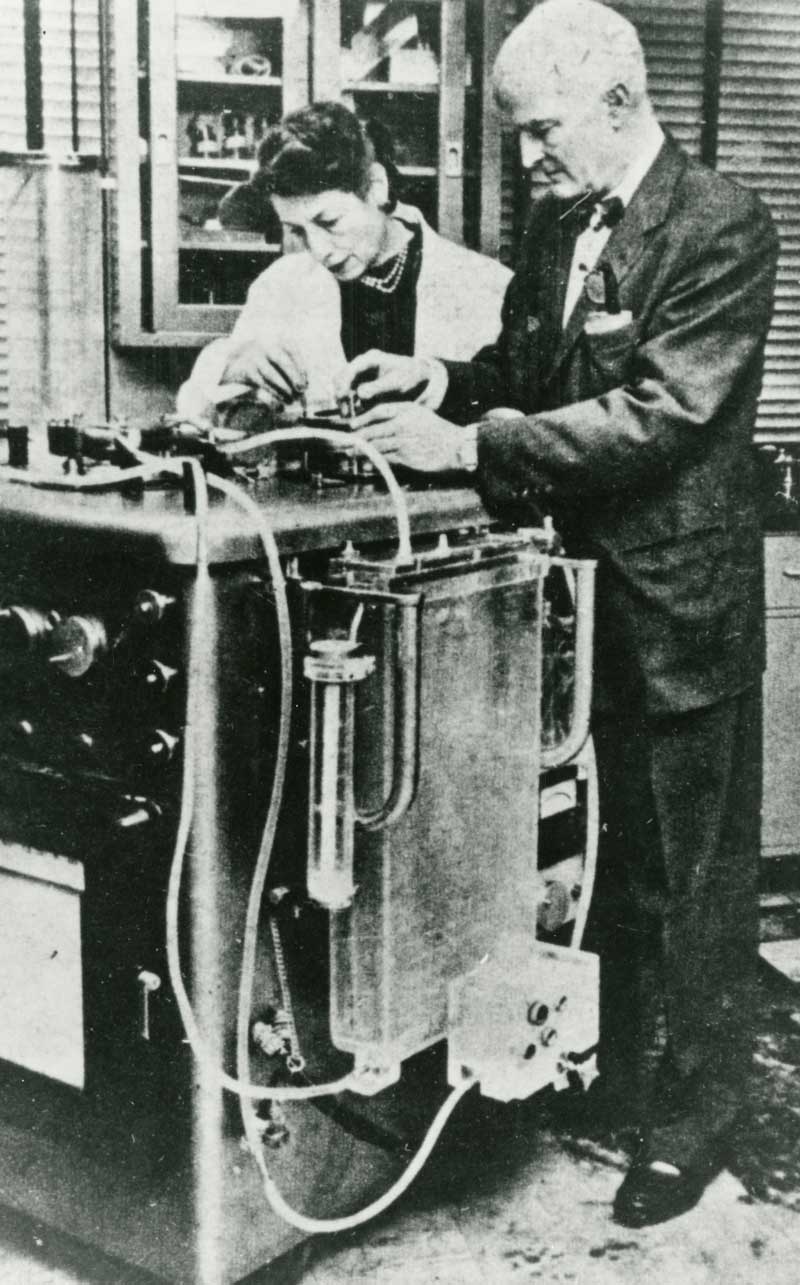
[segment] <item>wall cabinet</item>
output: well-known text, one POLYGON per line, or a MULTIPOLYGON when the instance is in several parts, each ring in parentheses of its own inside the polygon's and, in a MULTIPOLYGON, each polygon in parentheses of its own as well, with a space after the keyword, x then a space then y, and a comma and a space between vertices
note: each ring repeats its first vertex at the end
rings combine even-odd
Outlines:
POLYGON ((499 240, 500 130, 486 75, 509 22, 507 6, 472 0, 240 0, 141 0, 115 4, 114 59, 115 176, 117 189, 117 339, 123 345, 195 346, 230 328, 250 282, 281 250, 279 228, 267 211, 258 229, 226 226, 219 218, 219 200, 252 173, 263 132, 286 112, 316 99, 341 97, 361 115, 380 119, 394 138, 405 194, 444 235, 496 252, 499 240))

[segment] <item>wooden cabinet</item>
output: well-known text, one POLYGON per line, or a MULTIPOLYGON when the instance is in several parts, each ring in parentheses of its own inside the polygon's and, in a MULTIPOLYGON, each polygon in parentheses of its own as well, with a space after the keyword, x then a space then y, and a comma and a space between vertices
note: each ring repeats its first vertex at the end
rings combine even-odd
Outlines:
POLYGON ((115 110, 118 165, 118 338, 123 344, 152 343, 193 346, 230 329, 250 282, 281 250, 274 220, 259 231, 225 228, 217 216, 222 195, 251 175, 260 137, 282 114, 309 101, 309 0, 145 0, 137 6, 119 2, 115 7, 115 110))
POLYGON ((765 540, 767 614, 767 666, 764 683, 764 785, 762 853, 769 857, 800 853, 800 662, 800 535, 768 535, 765 540))
POLYGON ((252 172, 262 133, 284 113, 315 99, 343 98, 361 115, 379 119, 394 137, 405 194, 444 235, 496 252, 499 239, 500 127, 485 74, 505 33, 506 7, 476 0, 269 0, 142 0, 137 4, 116 0, 114 32, 117 218, 117 338, 122 345, 195 346, 230 328, 250 282, 281 250, 279 228, 267 215, 257 231, 224 226, 218 215, 219 200, 252 172))

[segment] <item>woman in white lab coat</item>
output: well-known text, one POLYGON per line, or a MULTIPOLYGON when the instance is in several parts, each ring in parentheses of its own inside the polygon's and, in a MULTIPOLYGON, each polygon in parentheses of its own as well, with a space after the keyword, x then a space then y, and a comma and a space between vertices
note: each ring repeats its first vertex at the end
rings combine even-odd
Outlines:
POLYGON ((214 341, 201 352, 190 377, 178 394, 178 412, 188 419, 218 422, 228 386, 245 384, 261 390, 259 400, 271 402, 277 410, 301 397, 309 408, 334 405, 335 390, 346 362, 372 348, 411 355, 465 359, 497 336, 509 270, 497 262, 437 235, 415 207, 397 202, 394 189, 398 175, 382 139, 342 104, 325 102, 292 113, 268 131, 259 150, 259 167, 247 190, 250 204, 264 208, 270 202, 282 225, 286 252, 253 282, 231 336, 214 341))

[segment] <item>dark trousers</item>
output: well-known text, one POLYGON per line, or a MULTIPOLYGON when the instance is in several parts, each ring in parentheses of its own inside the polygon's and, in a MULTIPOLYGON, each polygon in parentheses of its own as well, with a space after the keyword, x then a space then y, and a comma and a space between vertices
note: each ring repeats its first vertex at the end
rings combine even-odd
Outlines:
POLYGON ((651 1119, 652 1148, 664 1159, 686 1165, 732 1122, 741 1101, 751 1058, 758 942, 757 893, 761 792, 761 687, 709 707, 670 717, 647 719, 630 715, 598 718, 594 731, 600 779, 601 838, 596 887, 586 944, 601 955, 601 1061, 604 1074, 626 1094, 634 1093, 651 1119), (661 1024, 660 1061, 655 1077, 648 1075, 648 1054, 652 1059, 657 1013, 661 1024))

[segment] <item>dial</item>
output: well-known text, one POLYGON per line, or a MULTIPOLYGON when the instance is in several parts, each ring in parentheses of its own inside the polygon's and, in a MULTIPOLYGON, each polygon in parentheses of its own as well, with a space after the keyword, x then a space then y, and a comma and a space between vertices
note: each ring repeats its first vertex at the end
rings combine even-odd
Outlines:
POLYGON ((107 637, 105 627, 100 620, 92 616, 72 615, 59 622, 53 629, 49 639, 48 662, 68 677, 75 678, 82 677, 107 649, 107 637))

